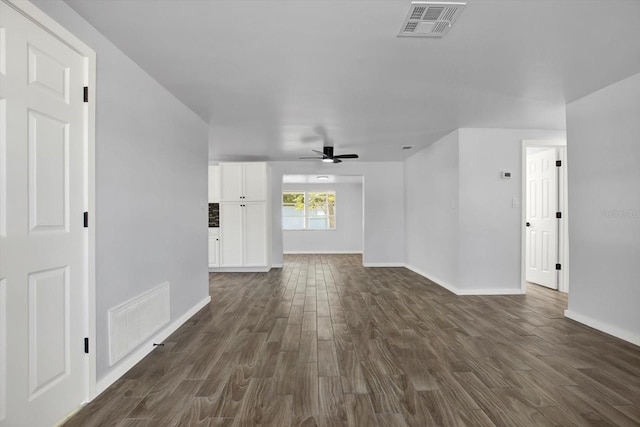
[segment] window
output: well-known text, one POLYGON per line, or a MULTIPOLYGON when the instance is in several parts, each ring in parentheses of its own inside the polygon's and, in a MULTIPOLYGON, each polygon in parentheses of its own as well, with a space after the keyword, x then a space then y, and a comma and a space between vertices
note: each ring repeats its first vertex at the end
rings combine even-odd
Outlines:
POLYGON ((288 191, 283 192, 282 207, 282 225, 284 230, 328 230, 335 229, 335 192, 301 192, 288 191))

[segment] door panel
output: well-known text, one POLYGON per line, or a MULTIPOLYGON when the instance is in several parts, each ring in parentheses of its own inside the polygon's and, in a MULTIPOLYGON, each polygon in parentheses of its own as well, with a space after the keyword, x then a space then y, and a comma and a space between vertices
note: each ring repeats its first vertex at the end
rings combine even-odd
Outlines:
POLYGON ((68 211, 69 207, 68 188, 69 171, 68 167, 69 133, 69 124, 33 111, 29 111, 29 216, 30 224, 29 228, 32 232, 45 231, 63 231, 68 230, 68 211))
POLYGON ((266 164, 261 162, 256 163, 243 163, 243 181, 244 187, 243 191, 244 201, 266 201, 266 193, 267 179, 266 164))
POLYGON ((558 207, 558 189, 557 173, 555 162, 557 155, 555 147, 538 153, 527 155, 526 213, 528 226, 526 228, 527 250, 526 257, 527 263, 526 280, 535 283, 552 288, 557 289, 557 273, 555 269, 557 258, 558 221, 555 215, 558 207))
POLYGON ((241 201, 242 191, 242 163, 220 163, 221 181, 221 201, 241 201))
POLYGON ((82 220, 86 196, 85 187, 86 110, 83 98, 85 59, 58 39, 5 3, 0 2, 0 105, 0 117, 5 133, 0 131, 0 146, 3 161, 0 165, 0 279, 6 310, 2 310, 6 334, 2 349, 6 370, 3 380, 6 384, 6 415, 0 426, 51 426, 83 404, 87 397, 88 375, 82 340, 87 334, 85 270, 87 266, 86 232, 82 220))
POLYGON ((243 245, 242 208, 239 203, 221 203, 220 208, 220 221, 221 225, 220 232, 221 267, 238 267, 243 266, 243 245))
POLYGON ((29 274, 29 366, 30 400, 38 396, 54 386, 70 374, 69 341, 69 274, 68 267, 29 274))
POLYGON ((43 52, 29 43, 28 48, 28 78, 29 85, 36 85, 69 104, 69 67, 59 62, 53 57, 43 52))
POLYGON ((266 245, 266 203, 246 203, 244 209, 244 222, 245 226, 244 245, 244 266, 249 267, 267 266, 266 245))

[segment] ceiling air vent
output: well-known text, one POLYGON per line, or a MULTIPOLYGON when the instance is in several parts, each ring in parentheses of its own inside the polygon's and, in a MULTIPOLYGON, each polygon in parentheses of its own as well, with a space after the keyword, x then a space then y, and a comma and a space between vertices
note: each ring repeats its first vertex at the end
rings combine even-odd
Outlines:
POLYGON ((398 36, 407 37, 441 37, 448 32, 455 20, 460 14, 466 3, 464 2, 431 2, 415 1, 412 2, 408 13, 402 25, 401 30, 398 36))

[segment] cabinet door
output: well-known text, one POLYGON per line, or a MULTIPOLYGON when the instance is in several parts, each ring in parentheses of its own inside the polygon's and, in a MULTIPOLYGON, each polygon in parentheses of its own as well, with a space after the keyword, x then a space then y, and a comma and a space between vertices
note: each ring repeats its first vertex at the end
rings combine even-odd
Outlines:
POLYGON ((220 208, 220 263, 221 267, 238 267, 243 266, 243 234, 242 221, 243 207, 238 203, 221 203, 220 208))
POLYGON ((219 237, 209 237, 209 242, 208 246, 209 252, 209 267, 220 267, 219 250, 219 237))
POLYGON ((219 203, 221 199, 221 185, 220 166, 214 165, 208 166, 208 199, 209 203, 219 203))
POLYGON ((230 201, 242 201, 241 195, 242 197, 243 163, 220 163, 221 181, 221 202, 230 201))
POLYGON ((244 265, 247 267, 267 266, 267 221, 266 203, 262 202, 260 203, 246 203, 243 208, 244 214, 244 265))
POLYGON ((244 201, 266 201, 267 176, 267 168, 266 163, 243 163, 243 191, 244 201))

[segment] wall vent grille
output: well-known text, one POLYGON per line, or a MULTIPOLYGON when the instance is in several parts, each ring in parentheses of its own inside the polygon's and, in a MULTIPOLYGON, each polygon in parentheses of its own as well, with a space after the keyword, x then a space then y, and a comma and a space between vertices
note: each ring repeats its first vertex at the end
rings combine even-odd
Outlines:
POLYGON ((439 38, 444 36, 450 29, 453 23, 458 17, 466 5, 466 2, 431 2, 413 1, 402 25, 401 30, 398 36, 405 37, 422 37, 439 38))

